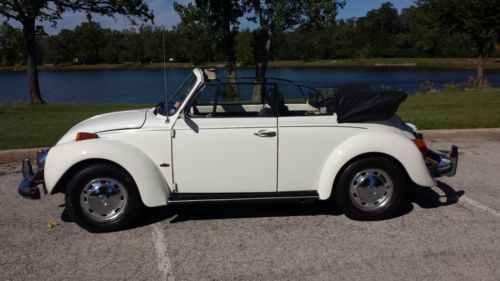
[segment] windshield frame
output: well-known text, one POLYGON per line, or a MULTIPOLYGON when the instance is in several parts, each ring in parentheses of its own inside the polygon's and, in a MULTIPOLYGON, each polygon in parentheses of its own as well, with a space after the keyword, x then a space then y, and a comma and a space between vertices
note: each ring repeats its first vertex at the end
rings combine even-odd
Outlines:
POLYGON ((172 95, 166 95, 164 102, 164 110, 159 114, 166 116, 172 116, 179 112, 185 103, 191 93, 196 89, 200 82, 200 78, 198 74, 193 70, 182 82, 177 88, 172 95), (180 102, 176 105, 175 104, 176 102, 180 102))

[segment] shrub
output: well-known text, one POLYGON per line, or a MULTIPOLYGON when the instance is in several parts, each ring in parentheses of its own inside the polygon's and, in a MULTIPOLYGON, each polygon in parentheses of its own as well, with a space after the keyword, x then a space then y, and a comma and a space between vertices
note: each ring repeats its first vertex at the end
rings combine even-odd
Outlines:
POLYGON ((437 92, 435 88, 434 82, 426 80, 422 82, 421 81, 419 88, 419 93, 424 93, 424 94, 428 93, 432 93, 437 92))

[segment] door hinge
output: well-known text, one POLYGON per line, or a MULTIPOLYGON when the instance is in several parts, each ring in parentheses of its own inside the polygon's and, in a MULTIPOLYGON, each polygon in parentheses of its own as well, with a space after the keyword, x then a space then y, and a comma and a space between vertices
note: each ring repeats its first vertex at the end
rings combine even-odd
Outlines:
POLYGON ((172 129, 172 138, 175 138, 176 134, 176 130, 174 129, 172 129))
POLYGON ((173 185, 173 191, 174 193, 178 193, 178 188, 177 183, 174 182, 173 185))

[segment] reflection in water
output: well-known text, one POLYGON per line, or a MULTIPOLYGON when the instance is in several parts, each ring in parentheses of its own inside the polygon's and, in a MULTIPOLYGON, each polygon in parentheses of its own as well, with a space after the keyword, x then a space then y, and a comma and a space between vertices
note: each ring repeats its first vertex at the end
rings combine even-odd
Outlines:
MULTIPOLYGON (((163 69, 153 70, 107 70, 85 71, 40 71, 40 83, 43 97, 48 102, 71 103, 156 103, 164 97, 163 82, 163 69)), ((413 93, 418 89, 421 82, 425 80, 431 81, 438 87, 447 82, 465 82, 468 76, 475 76, 475 70, 444 70, 436 69, 382 68, 272 68, 268 70, 268 76, 283 78, 313 86, 326 86, 355 83, 367 83, 376 88, 384 87, 413 93)), ((22 72, 10 73, 0 72, 0 102, 10 102, 20 100, 27 100, 27 83, 26 74, 22 72)), ((191 70, 187 69, 167 69, 167 76, 168 90, 173 91, 181 83, 191 70)), ((500 71, 487 71, 487 77, 493 86, 500 86, 500 71)), ((255 72, 253 68, 239 69, 238 76, 253 76, 255 72)), ((218 75, 226 76, 225 71, 221 70, 218 75)))

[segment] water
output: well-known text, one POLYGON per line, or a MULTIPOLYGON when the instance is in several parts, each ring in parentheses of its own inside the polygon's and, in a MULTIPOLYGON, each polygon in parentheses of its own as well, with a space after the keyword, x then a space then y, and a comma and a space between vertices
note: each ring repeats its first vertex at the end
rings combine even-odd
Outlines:
MULTIPOLYGON (((157 70, 121 70, 69 71, 40 71, 40 85, 43 98, 50 103, 155 103, 164 97, 163 69, 157 70)), ((418 90, 420 83, 425 80, 431 81, 438 87, 447 82, 465 82, 469 76, 475 76, 475 70, 457 70, 373 68, 272 68, 268 70, 268 76, 283 78, 313 86, 324 86, 355 83, 367 83, 375 88, 379 88, 383 85, 392 89, 413 93, 418 90)), ((28 100, 26 73, 10 73, 0 72, 0 103, 7 103, 28 100)), ((176 87, 191 70, 187 69, 167 69, 167 82, 169 91, 173 92, 176 87)), ((493 86, 500 86, 500 71, 487 71, 486 76, 493 86)), ((239 69, 238 76, 254 76, 254 68, 239 69)), ((219 71, 223 76, 225 71, 219 71)))

